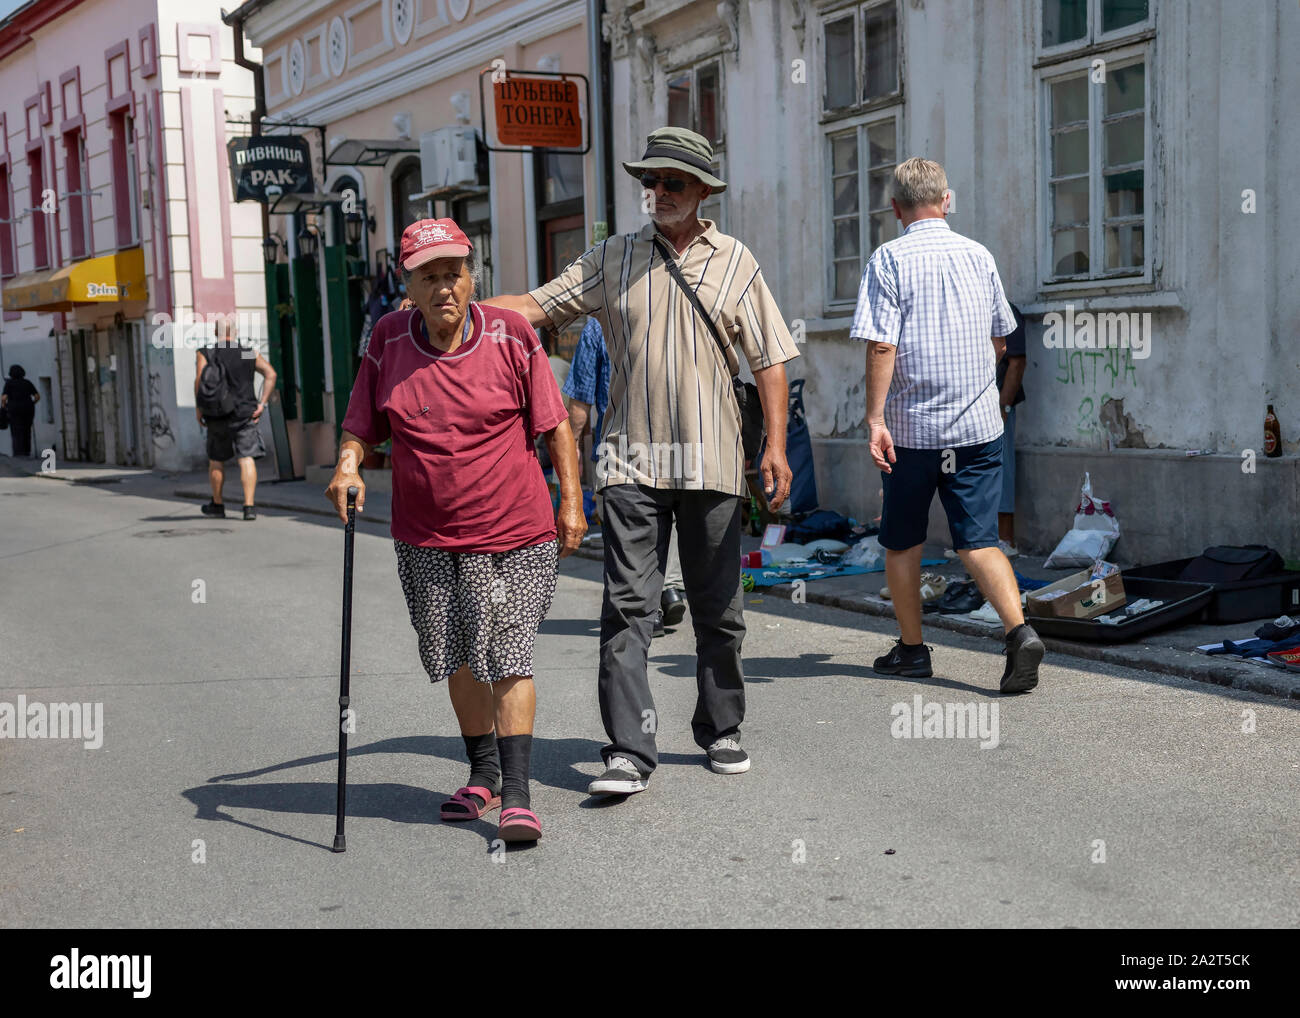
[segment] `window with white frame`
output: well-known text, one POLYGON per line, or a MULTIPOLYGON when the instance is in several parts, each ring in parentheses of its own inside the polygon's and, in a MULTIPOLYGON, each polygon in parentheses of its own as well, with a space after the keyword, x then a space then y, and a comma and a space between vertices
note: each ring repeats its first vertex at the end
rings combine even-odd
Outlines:
MULTIPOLYGON (((725 182, 725 126, 724 121, 721 64, 717 58, 690 67, 679 69, 668 76, 667 85, 668 126, 681 127, 694 131, 707 139, 713 147, 712 173, 725 182)), ((698 218, 712 221, 725 233, 724 214, 724 194, 713 194, 699 205, 698 218)))
POLYGON ((898 159, 902 96, 898 12, 895 0, 872 0, 828 12, 821 26, 823 62, 822 120, 826 131, 830 235, 828 239, 828 303, 844 305, 855 302, 866 263, 875 248, 898 235, 898 223, 891 206, 893 171, 898 159))
POLYGON ((823 110, 827 112, 851 110, 894 99, 901 94, 897 0, 870 0, 828 14, 822 26, 823 66, 825 70, 823 93, 823 110))
POLYGON ((1145 40, 1132 40, 1151 26, 1148 0, 1042 0, 1042 51, 1069 58, 1076 49, 1087 53, 1039 68, 1044 116, 1045 201, 1044 278, 1049 284, 1117 277, 1146 276, 1150 264, 1148 211, 1149 51, 1145 40))
POLYGON ((830 297, 832 302, 855 301, 867 259, 875 248, 897 236, 897 220, 891 205, 893 171, 897 161, 898 119, 888 116, 828 135, 831 185, 831 266, 830 297))
POLYGON ((1041 0, 1041 47, 1043 51, 1105 42, 1122 34, 1126 36, 1149 27, 1151 0, 1041 0))

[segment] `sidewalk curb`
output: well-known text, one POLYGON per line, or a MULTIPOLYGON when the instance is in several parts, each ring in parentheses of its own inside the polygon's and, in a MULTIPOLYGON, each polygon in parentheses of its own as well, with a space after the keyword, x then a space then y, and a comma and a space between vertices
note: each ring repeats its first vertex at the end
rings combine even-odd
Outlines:
MULTIPOLYGON (((1189 655, 1183 660, 1184 651, 1151 651, 1146 647, 1109 644, 1089 644, 1045 638, 1043 642, 1051 653, 1143 670, 1290 700, 1300 700, 1300 680, 1280 670, 1252 665, 1189 655)), ((804 589, 807 602, 850 612, 893 620, 892 605, 881 599, 857 599, 804 589)), ((925 617, 927 626, 996 641, 1002 635, 981 624, 949 616, 932 615, 925 617)), ((258 499, 259 506, 336 518, 335 512, 324 506, 318 509, 289 503, 258 499)), ((789 584, 778 584, 758 592, 793 601, 794 587, 789 584)), ((589 560, 603 562, 603 551, 582 546, 573 554, 589 560)), ((179 488, 173 493, 178 497, 207 501, 209 493, 179 488)), ((392 524, 388 517, 366 517, 366 522, 392 524)))

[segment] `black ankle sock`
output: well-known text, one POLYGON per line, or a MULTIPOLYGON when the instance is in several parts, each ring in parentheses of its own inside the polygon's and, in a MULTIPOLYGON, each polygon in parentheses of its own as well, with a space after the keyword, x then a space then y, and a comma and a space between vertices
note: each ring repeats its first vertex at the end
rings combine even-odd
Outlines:
POLYGON ((501 774, 501 766, 498 754, 498 744, 494 731, 481 735, 462 735, 466 747, 471 770, 467 785, 487 787, 495 792, 499 790, 501 774))
POLYGON ((899 643, 902 648, 906 650, 916 650, 921 649, 924 645, 923 641, 916 644, 910 644, 903 642, 900 638, 899 643))
POLYGON ((501 795, 502 799, 502 809, 530 807, 529 783, 532 734, 502 737, 498 741, 502 771, 501 795))

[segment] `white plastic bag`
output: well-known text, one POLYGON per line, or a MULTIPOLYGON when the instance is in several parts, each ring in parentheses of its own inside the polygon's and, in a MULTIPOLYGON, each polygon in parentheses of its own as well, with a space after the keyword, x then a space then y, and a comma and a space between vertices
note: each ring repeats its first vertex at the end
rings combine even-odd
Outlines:
POLYGON ((1061 540, 1044 564, 1044 568, 1089 567, 1096 561, 1107 557, 1120 535, 1120 525, 1108 501, 1095 497, 1091 490, 1090 475, 1086 472, 1079 502, 1076 508, 1074 526, 1061 540))
POLYGON ((843 554, 839 564, 850 566, 859 566, 870 569, 879 564, 883 559, 883 553, 877 536, 873 535, 863 538, 843 554))

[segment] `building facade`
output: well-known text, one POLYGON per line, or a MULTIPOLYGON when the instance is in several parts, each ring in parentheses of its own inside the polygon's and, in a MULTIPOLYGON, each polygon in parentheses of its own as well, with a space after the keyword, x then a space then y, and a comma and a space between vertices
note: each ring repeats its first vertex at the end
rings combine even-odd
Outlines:
MULTIPOLYGON (((919 154, 944 163, 954 195, 951 228, 983 243, 997 259, 1008 294, 1030 319, 1026 398, 1018 413, 1018 531, 1023 545, 1046 551, 1068 528, 1084 472, 1116 507, 1125 534, 1117 551, 1130 562, 1197 554, 1205 544, 1263 542, 1300 558, 1300 268, 1279 228, 1300 211, 1300 198, 1279 179, 1300 149, 1300 136, 1282 129, 1300 92, 1300 67, 1286 56, 1300 43, 1300 7, 1266 2, 1188 4, 1171 0, 1031 0, 973 5, 966 0, 698 0, 608 0, 603 26, 611 51, 614 159, 638 153, 648 131, 664 122, 689 126, 712 137, 727 190, 713 208, 722 228, 750 245, 803 347, 792 371, 803 374, 822 504, 865 519, 878 515, 880 481, 865 446, 864 349, 847 337, 859 283, 872 249, 897 234, 890 202, 890 173, 899 160, 919 154), (1276 405, 1285 456, 1265 458, 1263 424, 1267 404, 1276 405)), ((643 223, 635 182, 615 189, 617 231, 643 223)), ((936 505, 930 537, 948 542, 936 505)))
MULTIPOLYGON (((366 314, 380 310, 371 300, 389 284, 403 229, 418 218, 452 216, 469 234, 482 263, 483 295, 523 291, 556 273, 591 243, 596 223, 606 218, 595 205, 595 151, 498 151, 491 72, 575 83, 581 98, 584 146, 589 118, 588 4, 582 0, 350 0, 333 4, 282 0, 252 0, 226 16, 260 54, 265 103, 260 129, 264 138, 293 134, 309 140, 313 153, 314 193, 275 196, 265 202, 270 236, 266 274, 274 359, 290 391, 285 409, 298 468, 332 467, 336 459, 338 434, 364 338, 366 314)), ((560 356, 569 355, 580 328, 549 339, 560 356)))
POLYGON ((253 75, 234 64, 231 32, 221 24, 219 4, 198 0, 34 0, 0 22, 0 285, 4 308, 0 350, 5 365, 21 362, 43 395, 36 422, 35 446, 64 459, 187 470, 207 461, 194 409, 194 353, 217 316, 244 314, 244 337, 265 343, 260 222, 254 211, 234 204, 225 170, 228 119, 238 119, 252 103, 253 75))

